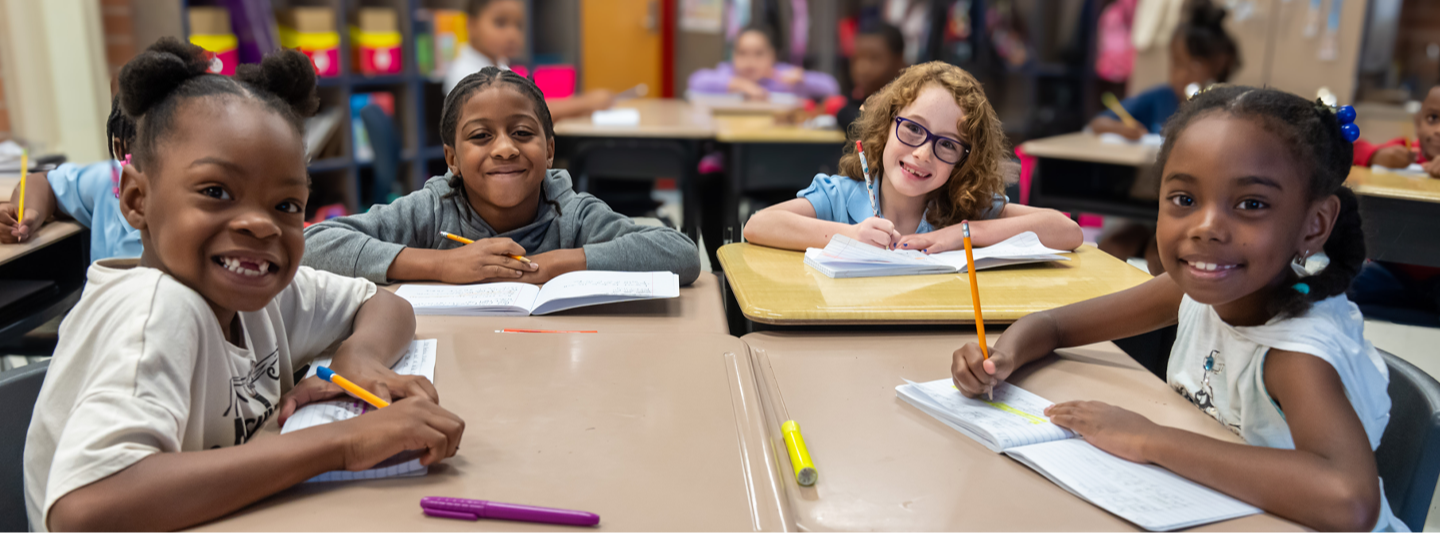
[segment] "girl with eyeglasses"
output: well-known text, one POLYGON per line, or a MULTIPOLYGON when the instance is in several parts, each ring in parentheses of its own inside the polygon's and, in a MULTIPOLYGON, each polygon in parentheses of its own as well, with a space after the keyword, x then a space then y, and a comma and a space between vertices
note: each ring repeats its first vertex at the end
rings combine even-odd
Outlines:
POLYGON ((898 78, 867 99, 861 115, 850 128, 850 137, 862 141, 873 185, 868 186, 855 145, 848 143, 839 164, 841 175, 819 174, 796 198, 756 212, 743 229, 747 241, 774 247, 799 250, 825 246, 836 233, 880 247, 936 253, 963 247, 959 222, 969 219, 973 245, 988 246, 1025 231, 1034 231, 1047 247, 1072 250, 1084 240, 1078 224, 1057 211, 1009 203, 1003 193, 1002 164, 1007 158, 1006 138, 978 80, 958 67, 937 61, 909 67, 898 78))

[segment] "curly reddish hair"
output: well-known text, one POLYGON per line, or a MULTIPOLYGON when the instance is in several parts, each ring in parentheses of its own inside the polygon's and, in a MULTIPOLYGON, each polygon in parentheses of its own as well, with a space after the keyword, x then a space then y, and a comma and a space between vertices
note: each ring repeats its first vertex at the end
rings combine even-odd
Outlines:
MULTIPOLYGON (((963 220, 976 218, 991 205, 994 194, 1003 194, 1004 186, 1001 164, 1007 159, 1007 141, 996 113, 988 102, 982 86, 971 74, 956 66, 938 61, 908 67, 893 81, 866 99, 861 116, 849 127, 848 136, 851 141, 859 139, 870 154, 883 154, 897 115, 904 108, 914 102, 924 87, 934 84, 948 90, 963 111, 963 123, 956 125, 957 129, 971 146, 971 151, 962 163, 954 168, 946 185, 929 193, 927 220, 937 228, 953 225, 963 220)), ((847 143, 839 163, 840 173, 852 179, 863 180, 860 162, 852 141, 847 143)))

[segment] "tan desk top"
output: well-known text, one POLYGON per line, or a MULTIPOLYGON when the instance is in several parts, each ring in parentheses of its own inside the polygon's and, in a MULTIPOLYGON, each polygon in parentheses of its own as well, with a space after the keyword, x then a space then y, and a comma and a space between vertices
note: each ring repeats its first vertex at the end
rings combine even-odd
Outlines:
POLYGON ((1074 160, 1116 165, 1139 166, 1152 164, 1155 160, 1158 149, 1139 145, 1102 143, 1097 135, 1081 132, 1027 141, 1020 146, 1029 155, 1037 157, 1074 160))
MULTIPOLYGON (((842 279, 832 279, 803 264, 803 253, 741 243, 722 246, 718 254, 743 315, 757 322, 780 325, 905 324, 973 324, 973 310, 968 275, 944 274, 842 279)), ((983 270, 977 272, 986 323, 1010 323, 1026 315, 1130 288, 1148 280, 1151 276, 1087 244, 1074 253, 1066 254, 1071 260, 983 270)))
MULTIPOLYGON (((679 298, 625 302, 584 307, 541 316, 505 317, 417 316, 417 336, 451 333, 474 332, 491 332, 504 329, 569 330, 591 330, 603 333, 700 334, 730 334, 724 310, 718 279, 713 273, 703 272, 691 286, 681 287, 679 298)), ((400 287, 400 283, 381 287, 392 292, 400 287)))
POLYGON ((640 124, 632 126, 595 125, 589 117, 565 119, 554 124, 557 136, 572 136, 595 137, 709 139, 716 135, 709 111, 692 106, 683 100, 673 99, 646 99, 622 100, 614 105, 614 109, 627 108, 638 109, 640 116, 640 124))
POLYGON ((1353 167, 1346 182, 1357 194, 1378 197, 1436 203, 1440 203, 1440 179, 1424 177, 1411 177, 1385 172, 1377 173, 1366 167, 1353 167))
POLYGON ((457 455, 433 467, 424 477, 300 485, 200 529, 208 530, 365 531, 581 530, 575 528, 490 520, 476 522, 425 517, 418 506, 424 496, 451 496, 591 511, 601 516, 599 530, 780 530, 782 523, 772 458, 765 446, 764 426, 746 346, 732 336, 591 335, 578 343, 575 336, 531 336, 473 333, 439 336, 436 384, 443 405, 466 420, 466 431, 457 455))
POLYGON ((844 132, 837 130, 808 129, 789 125, 784 126, 776 125, 774 117, 767 115, 758 116, 718 116, 713 119, 716 125, 716 139, 721 142, 734 143, 827 143, 840 144, 846 140, 844 132))
MULTIPOLYGON (((1133 525, 1073 495, 1018 462, 998 454, 898 398, 893 388, 907 380, 926 381, 948 378, 953 350, 976 338, 972 335, 926 333, 902 335, 766 332, 747 335, 743 340, 752 348, 767 412, 782 404, 784 410, 771 416, 793 418, 799 425, 820 477, 813 487, 801 488, 790 475, 781 478, 793 526, 801 530, 948 531, 952 530, 1079 531, 1137 530, 1133 525)), ((1137 412, 1157 422, 1229 441, 1241 440, 1178 395, 1109 342, 1063 351, 1015 374, 1011 382, 1054 402, 1084 399, 1108 402, 1137 412)), ((1208 525, 1200 530, 1298 530, 1298 526, 1267 514, 1208 525)), ((788 456, 782 456, 779 470, 790 473, 788 456)), ((778 422, 770 421, 772 432, 778 434, 778 422)))
POLYGON ((51 222, 43 226, 29 242, 16 244, 0 244, 0 264, 4 264, 80 232, 85 228, 74 222, 51 222))

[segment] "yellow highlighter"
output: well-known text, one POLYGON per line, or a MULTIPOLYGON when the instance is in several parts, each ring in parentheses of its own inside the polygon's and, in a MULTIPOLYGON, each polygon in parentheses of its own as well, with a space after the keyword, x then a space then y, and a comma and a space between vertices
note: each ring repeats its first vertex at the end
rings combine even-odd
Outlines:
POLYGON ((810 457, 798 424, 793 420, 784 422, 781 427, 783 436, 797 482, 802 486, 812 486, 818 480, 818 473, 810 457))

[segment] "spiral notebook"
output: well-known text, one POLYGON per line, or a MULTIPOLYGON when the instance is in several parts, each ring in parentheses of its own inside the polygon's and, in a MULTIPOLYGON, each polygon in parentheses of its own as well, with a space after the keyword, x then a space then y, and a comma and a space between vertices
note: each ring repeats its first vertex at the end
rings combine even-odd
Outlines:
MULTIPOLYGON (((312 403, 299 408, 285 423, 281 430, 283 434, 320 425, 351 419, 375 409, 365 402, 348 396, 342 400, 312 403)), ((403 452, 369 469, 361 471, 332 471, 310 478, 307 482, 349 481, 354 480, 422 476, 428 473, 428 467, 420 464, 417 453, 403 452)), ((433 382, 437 341, 433 339, 413 340, 406 352, 392 368, 398 374, 424 376, 433 382)), ((315 376, 317 367, 331 364, 331 357, 321 357, 311 362, 306 378, 315 376)))
POLYGON ((1261 510, 1155 465, 1134 463, 1100 450, 1067 430, 1051 423, 1042 411, 1052 402, 1003 381, 994 390, 993 400, 965 398, 954 386, 950 378, 923 383, 908 382, 896 387, 898 397, 984 445, 991 450, 1008 455, 1075 495, 1107 511, 1150 531, 1171 531, 1256 514, 1261 510))

